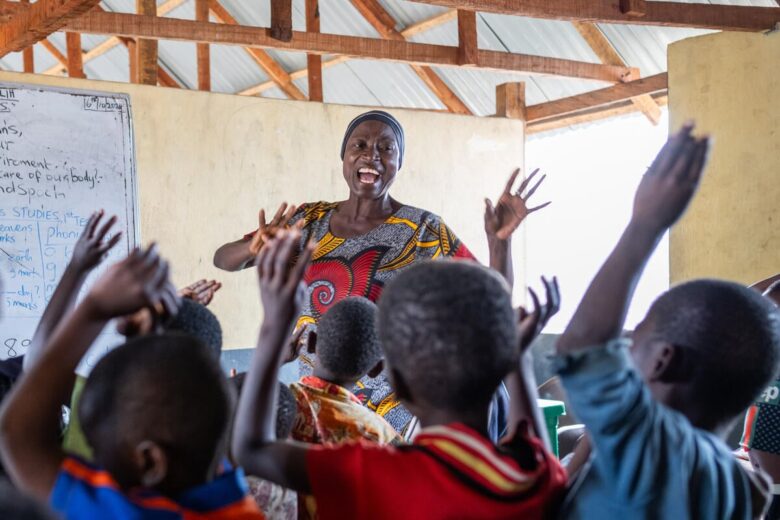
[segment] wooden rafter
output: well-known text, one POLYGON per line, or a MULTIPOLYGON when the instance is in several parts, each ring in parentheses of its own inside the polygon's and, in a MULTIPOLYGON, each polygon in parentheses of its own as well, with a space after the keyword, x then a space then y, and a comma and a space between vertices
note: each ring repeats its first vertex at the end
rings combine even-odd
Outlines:
MULTIPOLYGON (((210 49, 208 43, 196 43, 197 65, 198 89, 204 91, 211 91, 210 49)), ((205 21, 209 20, 209 0, 195 0, 196 20, 205 21)))
POLYGON ((636 96, 651 94, 666 91, 668 82, 668 73, 662 73, 656 75, 626 83, 617 84, 613 86, 569 97, 527 107, 527 121, 532 122, 574 114, 581 111, 625 101, 629 101, 636 96))
POLYGON ((60 64, 62 66, 67 70, 68 61, 66 56, 60 52, 48 39, 44 39, 39 42, 43 48, 47 50, 60 64))
MULTIPOLYGON (((129 37, 212 43, 248 47, 273 48, 322 54, 341 54, 370 59, 402 62, 422 65, 458 67, 458 47, 435 45, 329 34, 294 32, 291 42, 281 42, 271 38, 268 29, 248 26, 227 26, 220 24, 119 13, 91 12, 69 23, 69 30, 93 34, 113 34, 129 37)), ((627 68, 562 59, 485 50, 478 50, 478 60, 481 68, 492 70, 545 74, 613 82, 620 82, 635 75, 636 71, 627 68)))
POLYGON ((66 32, 66 43, 68 67, 68 73, 69 77, 80 78, 84 78, 86 77, 83 70, 83 60, 82 62, 83 53, 81 43, 81 37, 80 33, 66 32))
MULTIPOLYGON (((34 73, 34 51, 33 46, 28 46, 23 49, 23 71, 27 73, 34 73)), ((29 0, 22 0, 22 3, 29 4, 29 0)))
POLYGON ((525 101, 525 82, 514 82, 501 84, 496 86, 496 116, 505 118, 516 119, 526 121, 527 117, 527 109, 525 101))
MULTIPOLYGON (((395 28, 396 22, 392 17, 377 0, 351 0, 353 4, 360 13, 379 34, 382 38, 390 40, 405 41, 406 37, 395 28)), ((471 111, 457 95, 441 78, 431 67, 416 64, 411 67, 417 75, 428 87, 435 96, 453 113, 471 115, 471 111)))
POLYGON ((459 58, 460 65, 478 65, 478 53, 477 30, 476 14, 474 11, 458 10, 457 14, 458 24, 459 58))
MULTIPOLYGON (((119 45, 126 45, 124 41, 116 36, 112 36, 101 43, 92 49, 84 53, 82 60, 86 63, 104 54, 119 45)), ((162 16, 170 12, 189 0, 168 0, 158 6, 157 11, 158 16, 162 16)), ((45 74, 60 74, 66 71, 66 67, 60 64, 51 67, 43 72, 45 74)), ((159 76, 161 69, 158 69, 159 76)), ((179 86, 178 81, 175 85, 179 86)))
MULTIPOLYGON (((611 43, 601 31, 596 24, 585 22, 573 22, 574 26, 586 42, 598 57, 602 63, 614 65, 626 66, 626 64, 611 43)), ((630 100, 642 111, 651 123, 655 125, 659 123, 661 116, 661 110, 649 95, 643 95, 630 100)))
MULTIPOLYGON (((303 100, 307 99, 305 95, 293 82, 293 80, 287 72, 274 60, 272 56, 265 51, 261 49, 245 46, 245 50, 250 56, 265 72, 277 87, 278 86, 290 99, 303 100)), ((236 19, 220 4, 218 0, 211 0, 209 5, 212 16, 221 24, 240 27, 236 19)), ((267 37, 268 41, 276 41, 271 39, 267 37)))
POLYGON ((10 52, 20 51, 24 48, 44 39, 49 35, 65 26, 68 22, 80 16, 97 5, 100 0, 39 0, 33 4, 17 3, 22 7, 7 20, 0 24, 0 58, 10 52))
MULTIPOLYGON (((639 112, 639 109, 631 101, 628 100, 611 105, 601 106, 573 114, 565 115, 558 118, 554 118, 533 122, 529 122, 526 126, 526 135, 531 135, 606 119, 610 118, 639 112)), ((664 93, 660 93, 652 96, 655 103, 660 106, 664 106, 668 104, 668 96, 664 93)))
POLYGON ((649 1, 645 3, 644 14, 640 16, 622 12, 619 1, 612 0, 415 0, 422 3, 448 7, 536 18, 603 23, 632 24, 696 28, 729 31, 748 31, 752 32, 770 30, 780 21, 780 9, 769 7, 738 6, 660 1, 649 1))
MULTIPOLYGON (((153 85, 157 85, 158 51, 158 40, 151 38, 139 38, 136 42, 136 75, 132 81, 142 84, 153 85)), ((136 0, 136 8, 139 15, 143 15, 157 17, 157 9, 156 0, 136 0)))
MULTIPOLYGON (((407 39, 413 36, 424 32, 440 25, 450 22, 456 18, 456 10, 450 10, 413 24, 401 31, 401 34, 407 39)), ((275 87, 275 83, 270 80, 237 92, 241 95, 253 96, 275 87)), ((322 62, 322 68, 324 69, 349 61, 351 57, 342 55, 322 62)), ((294 80, 307 77, 308 69, 300 69, 290 73, 290 77, 294 80)))
POLYGON ((287 42, 292 38, 292 0, 270 0, 271 4, 271 36, 275 39, 287 42))

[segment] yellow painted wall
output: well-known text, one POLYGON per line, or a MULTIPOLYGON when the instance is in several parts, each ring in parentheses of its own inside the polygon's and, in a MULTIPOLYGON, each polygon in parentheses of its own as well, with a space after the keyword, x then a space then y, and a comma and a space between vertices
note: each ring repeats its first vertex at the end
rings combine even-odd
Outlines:
POLYGON ((699 193, 685 217, 672 231, 670 245, 670 270, 672 283, 698 277, 716 277, 751 283, 780 271, 780 121, 780 32, 767 35, 747 33, 718 33, 677 42, 668 48, 671 127, 676 129, 687 119, 696 120, 698 131, 710 133, 714 138, 710 161, 699 193))
MULTIPOLYGON (((162 251, 172 262, 174 280, 179 286, 199 278, 218 278, 226 284, 211 306, 223 324, 225 348, 253 346, 261 314, 254 272, 224 273, 211 266, 213 253, 219 245, 256 229, 259 208, 275 209, 282 200, 294 203, 323 200, 342 200, 348 193, 342 177, 339 147, 347 123, 364 108, 244 97, 162 88, 1 72, 0 80, 130 93, 138 174, 142 240, 158 240, 162 251)), ((438 213, 475 253, 486 263, 487 251, 483 230, 483 197, 496 197, 512 169, 523 164, 524 135, 522 122, 503 119, 468 117, 409 110, 392 110, 405 127, 407 148, 404 163, 391 193, 400 201, 438 213)), ((522 240, 518 239, 515 248, 520 257, 522 240)))

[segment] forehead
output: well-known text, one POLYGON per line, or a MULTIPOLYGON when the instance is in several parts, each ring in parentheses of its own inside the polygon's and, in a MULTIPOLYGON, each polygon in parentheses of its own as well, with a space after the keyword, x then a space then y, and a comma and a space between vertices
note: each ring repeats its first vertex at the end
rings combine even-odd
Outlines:
POLYGON ((390 126, 380 121, 372 120, 368 120, 361 123, 354 129, 350 135, 350 139, 360 138, 365 139, 369 139, 388 138, 396 141, 395 135, 390 126))

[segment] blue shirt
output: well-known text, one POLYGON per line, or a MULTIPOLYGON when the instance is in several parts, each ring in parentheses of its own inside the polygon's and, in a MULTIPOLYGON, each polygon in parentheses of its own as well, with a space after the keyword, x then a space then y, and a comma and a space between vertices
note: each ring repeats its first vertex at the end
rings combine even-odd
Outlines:
POLYGON ((561 379, 575 414, 587 426, 593 449, 592 457, 573 485, 561 511, 561 517, 569 519, 733 519, 752 518, 761 513, 753 510, 751 498, 751 480, 724 443, 717 436, 695 427, 681 414, 655 401, 631 363, 624 341, 616 341, 607 345, 559 357, 556 361, 561 379))
POLYGON ((243 473, 240 469, 229 471, 209 482, 186 491, 175 501, 148 490, 126 493, 122 492, 110 474, 73 457, 67 457, 63 463, 51 494, 50 503, 53 509, 67 519, 94 519, 99 518, 165 520, 193 519, 206 520, 241 519, 264 519, 263 515, 248 495, 243 473))

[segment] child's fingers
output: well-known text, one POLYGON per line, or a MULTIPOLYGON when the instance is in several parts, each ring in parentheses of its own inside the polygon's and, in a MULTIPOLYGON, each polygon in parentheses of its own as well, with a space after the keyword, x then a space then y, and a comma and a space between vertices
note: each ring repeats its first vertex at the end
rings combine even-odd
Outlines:
POLYGON ((264 256, 262 268, 263 270, 263 278, 267 281, 273 280, 275 275, 274 266, 275 257, 277 253, 279 245, 279 239, 276 237, 267 242, 264 248, 269 250, 268 254, 264 256))
POLYGON ((104 238, 113 225, 117 222, 118 219, 116 215, 112 215, 100 229, 97 233, 92 236, 97 240, 95 241, 101 242, 104 238))
POLYGON ((276 262, 274 266, 275 271, 275 275, 280 284, 285 284, 291 271, 288 267, 291 263, 294 252, 300 239, 300 235, 297 231, 285 232, 280 239, 281 243, 276 258, 276 262))
POLYGON ((259 253, 255 259, 255 264, 257 268, 259 277, 264 279, 266 272, 265 274, 264 267, 265 259, 268 254, 270 247, 267 246, 261 249, 259 253))
POLYGON ((537 295, 533 289, 529 287, 528 290, 529 293, 533 303, 533 309, 532 314, 537 313, 539 313, 541 308, 540 301, 537 295))
POLYGON ((512 187, 514 184, 521 170, 520 168, 516 168, 513 172, 508 180, 504 190, 505 195, 506 194, 511 194, 512 187))
MULTIPOLYGON (((546 174, 544 174, 532 187, 524 197, 523 197, 521 192, 518 192, 518 196, 519 195, 526 201, 532 196, 546 178, 546 174)), ((540 170, 536 169, 534 173, 540 170)))
POLYGON ((98 249, 98 252, 101 257, 109 251, 119 242, 122 237, 122 233, 121 231, 109 239, 106 243, 102 244, 98 249))
POLYGON ((530 182, 540 170, 537 168, 526 178, 523 181, 516 192, 518 195, 522 193, 526 188, 530 182))
POLYGON ((549 202, 544 203, 528 209, 529 214, 537 211, 546 207, 550 205, 552 201, 547 201, 549 202))
POLYGON ((93 213, 90 217, 82 233, 81 237, 91 238, 93 235, 96 227, 103 214, 103 210, 102 209, 93 213))
POLYGON ((688 167, 687 176, 688 181, 695 185, 699 182, 702 173, 706 164, 710 147, 710 139, 708 136, 701 139, 698 143, 692 160, 688 167))
POLYGON ((680 148, 689 137, 693 127, 693 122, 686 122, 678 132, 669 138, 656 157, 656 158, 647 173, 655 174, 667 171, 676 159, 680 148))
POLYGON ((174 286, 168 281, 161 292, 161 302, 166 316, 173 317, 177 315, 180 307, 181 301, 174 286))
POLYGON ((687 171, 687 168, 690 163, 698 141, 689 136, 682 144, 680 148, 675 161, 671 165, 665 173, 675 179, 683 179, 687 171))
POLYGON ((169 271, 169 264, 167 261, 160 259, 158 266, 150 280, 150 285, 155 291, 160 291, 168 281, 169 271))
POLYGON ((291 283, 295 283, 296 285, 303 279, 305 271, 309 266, 315 246, 311 243, 307 243, 302 250, 290 274, 289 278, 291 283))

